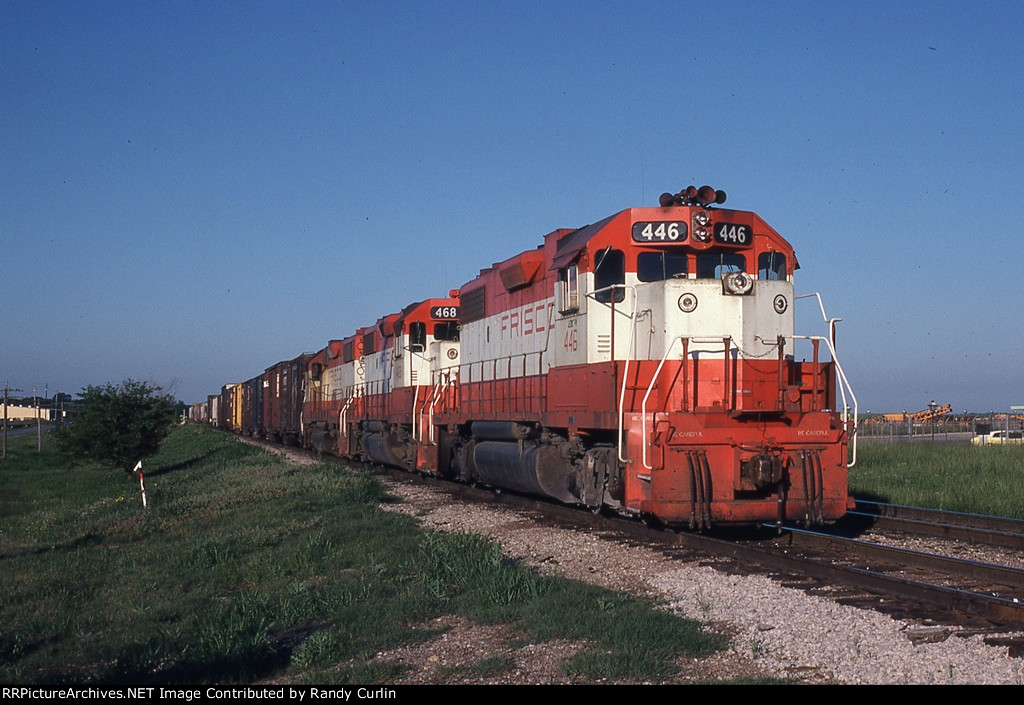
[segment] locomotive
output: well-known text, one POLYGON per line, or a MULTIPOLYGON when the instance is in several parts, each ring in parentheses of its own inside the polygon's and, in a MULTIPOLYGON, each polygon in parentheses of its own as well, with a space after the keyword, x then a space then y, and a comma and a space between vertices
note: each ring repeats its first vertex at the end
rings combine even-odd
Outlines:
POLYGON ((194 415, 234 430, 302 445, 329 453, 649 519, 668 526, 704 529, 717 525, 793 521, 811 524, 839 519, 848 509, 847 470, 856 460, 857 401, 835 355, 835 319, 825 319, 826 336, 795 334, 794 304, 811 296, 826 316, 818 295, 795 296, 793 278, 798 265, 791 245, 754 212, 724 209, 725 192, 693 187, 661 196, 659 207, 628 208, 583 228, 553 230, 538 247, 481 270, 477 277, 445 296, 415 303, 321 349, 275 365, 253 380, 225 387, 194 410, 194 415), (811 355, 797 361, 798 345, 811 355))

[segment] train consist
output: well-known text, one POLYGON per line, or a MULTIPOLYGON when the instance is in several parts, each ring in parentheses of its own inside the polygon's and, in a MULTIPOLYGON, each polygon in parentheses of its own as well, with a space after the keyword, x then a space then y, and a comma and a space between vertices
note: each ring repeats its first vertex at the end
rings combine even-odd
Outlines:
POLYGON ((847 511, 847 469, 855 457, 856 402, 834 353, 834 319, 825 321, 826 336, 795 335, 793 275, 798 266, 792 246, 754 212, 724 209, 725 193, 706 187, 663 194, 657 208, 629 208, 583 228, 554 230, 536 247, 480 271, 476 278, 445 296, 412 304, 314 352, 276 363, 251 380, 228 386, 192 408, 193 419, 242 433, 318 449, 324 452, 656 520, 668 525, 703 529, 718 524, 788 521, 815 523, 837 519, 847 511))

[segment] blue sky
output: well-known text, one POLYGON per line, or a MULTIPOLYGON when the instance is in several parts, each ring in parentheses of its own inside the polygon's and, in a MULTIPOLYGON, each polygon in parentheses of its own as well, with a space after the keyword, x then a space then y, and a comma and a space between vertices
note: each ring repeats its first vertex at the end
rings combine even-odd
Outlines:
POLYGON ((582 226, 629 206, 656 205, 659 193, 705 182, 729 192, 729 206, 757 211, 794 244, 799 258, 798 293, 821 292, 830 315, 840 316, 839 353, 864 410, 922 410, 930 400, 980 412, 1024 403, 1021 208, 1024 186, 1024 6, 1019 3, 817 2, 620 3, 612 2, 60 2, 0 0, 0 273, 3 283, 0 383, 66 391, 131 377, 170 386, 189 403, 374 321, 378 316, 463 284, 483 267, 534 246, 553 228, 582 226))

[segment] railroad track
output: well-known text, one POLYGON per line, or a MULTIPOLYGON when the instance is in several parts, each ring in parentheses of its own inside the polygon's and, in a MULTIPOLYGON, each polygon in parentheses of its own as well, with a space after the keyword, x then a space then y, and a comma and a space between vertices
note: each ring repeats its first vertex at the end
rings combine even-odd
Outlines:
POLYGON ((850 513, 846 524, 854 526, 869 526, 875 529, 898 531, 904 533, 939 537, 990 546, 999 546, 1024 551, 1024 520, 889 504, 858 499, 855 511, 850 513))
POLYGON ((818 578, 831 578, 845 588, 859 588, 882 598, 896 597, 907 602, 884 604, 885 611, 903 616, 919 614, 936 621, 947 621, 981 631, 1024 628, 1024 570, 1014 567, 884 544, 827 533, 788 528, 781 537, 773 541, 777 550, 794 555, 803 565, 803 572, 818 578), (933 616, 926 606, 939 609, 933 616))

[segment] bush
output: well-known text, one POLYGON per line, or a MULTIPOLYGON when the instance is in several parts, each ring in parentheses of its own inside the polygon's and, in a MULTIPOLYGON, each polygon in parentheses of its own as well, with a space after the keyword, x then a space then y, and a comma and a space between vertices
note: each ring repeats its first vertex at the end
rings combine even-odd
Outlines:
POLYGON ((56 432, 56 445, 66 455, 75 460, 87 460, 123 469, 129 476, 139 461, 156 452, 167 436, 177 417, 176 402, 159 387, 128 379, 119 385, 88 386, 80 392, 81 406, 71 423, 56 432))

